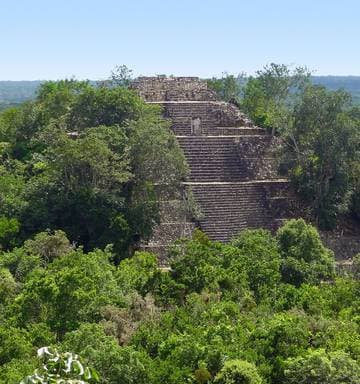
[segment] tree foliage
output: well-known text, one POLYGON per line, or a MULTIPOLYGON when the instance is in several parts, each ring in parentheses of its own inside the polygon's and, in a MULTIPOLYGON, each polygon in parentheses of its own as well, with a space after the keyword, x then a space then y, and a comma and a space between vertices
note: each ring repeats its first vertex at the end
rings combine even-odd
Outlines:
POLYGON ((223 99, 227 101, 236 94, 237 104, 258 125, 266 128, 274 134, 280 137, 283 144, 280 161, 281 165, 280 170, 289 176, 300 197, 309 206, 318 225, 324 229, 332 229, 336 226, 339 216, 352 211, 359 218, 359 199, 360 129, 360 119, 359 108, 353 105, 351 95, 341 90, 329 90, 322 86, 312 84, 309 70, 305 67, 292 68, 286 65, 271 63, 242 82, 230 75, 217 79, 209 80, 209 85, 223 99), (242 92, 238 89, 242 83, 242 92))
POLYGON ((262 382, 261 378, 257 372, 256 367, 252 364, 245 361, 237 360, 233 360, 231 361, 227 361, 224 366, 215 378, 214 383, 221 384, 261 384, 262 382))
POLYGON ((246 80, 245 78, 245 74, 242 73, 236 76, 224 72, 221 78, 217 78, 213 77, 214 78, 208 80, 207 84, 210 89, 214 91, 219 98, 225 101, 234 103, 236 104, 240 102, 242 96, 244 84, 246 80))
POLYGON ((289 359, 286 363, 285 375, 286 379, 285 382, 290 384, 294 383, 303 384, 310 382, 316 384, 334 384, 347 383, 351 384, 359 382, 360 378, 360 366, 350 356, 343 352, 333 352, 328 354, 323 350, 319 350, 317 351, 309 351, 304 357, 300 357, 289 359))
POLYGON ((321 241, 319 234, 314 227, 308 224, 302 219, 297 220, 293 219, 284 224, 278 231, 277 236, 282 257, 282 265, 281 267, 283 280, 288 283, 298 286, 304 283, 318 284, 322 281, 331 279, 334 275, 334 257, 333 252, 325 248, 321 241))
MULTIPOLYGON (((211 383, 234 382, 275 384, 299 381, 307 375, 309 366, 326 381, 329 376, 321 376, 321 363, 331 367, 329 383, 356 382, 360 363, 359 300, 359 281, 351 276, 335 277, 332 267, 332 254, 323 246, 315 229, 299 219, 286 222, 275 236, 264 230, 245 230, 229 244, 213 242, 198 230, 191 239, 178 241, 172 252, 172 270, 158 271, 155 255, 145 252, 138 252, 114 266, 112 249, 87 251, 69 242, 62 231, 40 233, 14 249, 0 253, 0 384, 18 384, 24 377, 33 376, 36 369, 41 380, 47 380, 46 373, 37 362, 34 351, 46 344, 57 349, 60 359, 78 355, 99 372, 101 384, 132 383, 156 384, 165 383, 211 383), (301 270, 291 269, 295 261, 301 264, 301 270), (320 354, 320 366, 311 354, 320 354)), ((75 376, 65 376, 64 380, 85 380, 75 376)), ((54 369, 61 373, 60 363, 54 369)))
MULTIPOLYGON (((62 383, 97 381, 97 373, 85 366, 94 367, 99 373, 99 384, 265 383, 270 384, 319 382, 334 384, 359 382, 360 350, 360 292, 358 257, 354 263, 354 273, 335 274, 333 253, 325 248, 316 229, 302 220, 289 220, 274 234, 261 229, 243 231, 227 244, 212 241, 197 229, 191 239, 179 239, 169 253, 170 269, 158 269, 156 256, 148 252, 134 252, 137 242, 148 237, 159 216, 158 192, 170 197, 187 172, 182 153, 157 107, 146 104, 126 86, 129 73, 121 67, 116 79, 98 86, 73 80, 45 83, 40 89, 36 100, 1 113, 0 121, 0 384, 17 384, 21 382, 62 383), (51 346, 42 350, 43 365, 36 359, 36 350, 45 345, 51 346)), ((254 113, 281 137, 289 148, 284 158, 288 171, 298 180, 305 175, 303 185, 316 201, 321 189, 322 205, 313 207, 322 223, 330 223, 348 203, 356 215, 356 194, 358 190, 357 153, 349 143, 357 143, 358 110, 347 106, 347 98, 341 93, 332 93, 307 85, 305 72, 271 65, 246 84, 243 95, 231 77, 214 83, 221 95, 241 103, 259 96, 254 113), (324 189, 322 176, 330 177, 328 190, 324 189), (337 186, 343 176, 344 190, 337 186)))
POLYGON ((112 244, 115 257, 118 261, 128 254, 129 250, 141 238, 149 238, 152 228, 159 219, 155 185, 166 185, 168 189, 176 189, 187 171, 183 154, 169 128, 169 124, 162 119, 159 107, 145 104, 135 92, 118 85, 95 87, 89 83, 72 80, 55 82, 44 82, 40 88, 36 100, 25 104, 16 109, 7 110, 0 115, 0 139, 2 143, 1 174, 0 189, 3 195, 0 229, 0 240, 4 249, 15 246, 13 238, 19 233, 23 240, 38 232, 48 230, 63 230, 73 242, 83 245, 87 250, 112 244))
POLYGON ((301 100, 295 108, 294 113, 294 123, 290 134, 285 136, 288 152, 288 160, 291 167, 290 174, 298 191, 301 195, 311 206, 320 226, 324 228, 332 228, 336 224, 337 216, 341 213, 349 209, 351 195, 353 187, 351 176, 353 167, 360 161, 359 145, 360 136, 356 121, 348 114, 349 102, 349 95, 341 91, 331 92, 322 87, 309 86, 304 92, 301 100))
POLYGON ((256 125, 271 129, 273 133, 277 131, 282 132, 292 128, 292 110, 296 104, 297 100, 310 81, 310 73, 307 68, 299 67, 294 69, 282 64, 272 63, 257 71, 255 76, 249 78, 244 89, 244 96, 241 105, 244 110, 254 121, 256 125))

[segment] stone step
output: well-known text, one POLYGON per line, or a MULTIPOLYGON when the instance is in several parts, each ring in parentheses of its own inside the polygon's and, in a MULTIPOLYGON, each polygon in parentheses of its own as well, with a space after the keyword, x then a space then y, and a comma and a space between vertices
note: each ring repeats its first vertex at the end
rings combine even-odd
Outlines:
POLYGON ((190 169, 190 174, 188 179, 194 181, 239 181, 249 179, 249 175, 246 169, 242 164, 237 147, 237 144, 234 136, 204 136, 191 138, 187 137, 178 137, 179 144, 183 150, 190 169))
POLYGON ((275 219, 279 219, 277 210, 273 209, 271 202, 286 201, 286 196, 272 196, 271 186, 281 190, 288 185, 282 178, 274 182, 268 180, 255 182, 204 183, 191 183, 185 184, 190 188, 196 200, 202 215, 199 221, 200 228, 213 240, 228 241, 243 229, 263 227, 274 231, 278 226, 275 219))
POLYGON ((167 100, 169 101, 148 101, 147 104, 154 104, 173 105, 199 105, 217 104, 226 104, 225 102, 213 101, 205 101, 199 100, 201 101, 195 100, 184 100, 180 101, 176 100, 177 101, 171 100, 167 100))
POLYGON ((205 187, 210 186, 230 186, 228 185, 236 186, 251 185, 249 186, 264 185, 270 185, 268 186, 275 185, 289 185, 289 181, 288 179, 280 178, 276 178, 278 179, 270 180, 258 180, 243 182, 205 182, 207 183, 199 182, 200 183, 192 182, 185 182, 182 184, 189 186, 201 186, 205 187))

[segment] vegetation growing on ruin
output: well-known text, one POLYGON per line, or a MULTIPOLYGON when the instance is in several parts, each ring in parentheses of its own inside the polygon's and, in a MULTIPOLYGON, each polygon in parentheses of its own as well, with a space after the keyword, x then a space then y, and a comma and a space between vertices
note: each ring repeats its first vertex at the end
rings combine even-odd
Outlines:
MULTIPOLYGON (((333 252, 323 246, 316 228, 301 220, 289 220, 274 234, 262 229, 244 231, 227 244, 210 241, 202 232, 196 230, 191 239, 180 239, 169 252, 170 270, 159 270, 155 254, 133 251, 139 240, 148 238, 160 214, 154 190, 162 187, 167 194, 177 187, 188 171, 183 156, 158 107, 146 104, 126 86, 129 72, 120 66, 109 81, 96 88, 86 82, 71 81, 49 82, 42 85, 35 100, 5 111, 0 116, 0 204, 0 384, 37 383, 89 383, 114 384, 207 383, 290 384, 294 383, 357 384, 360 380, 360 255, 354 258, 353 272, 336 271, 333 252)), ((359 111, 348 103, 349 97, 343 92, 331 92, 307 83, 307 74, 302 69, 292 73, 285 67, 270 66, 248 81, 245 88, 227 88, 235 79, 213 81, 224 98, 244 106, 258 124, 261 120, 267 128, 287 143, 283 158, 284 167, 305 199, 309 201, 320 224, 331 228, 340 213, 347 210, 360 216, 359 186, 359 111)))
POLYGON ((40 231, 59 229, 64 230, 71 241, 82 246, 87 250, 113 244, 114 257, 123 258, 140 238, 145 239, 151 235, 152 226, 158 221, 158 208, 154 189, 157 184, 166 184, 168 188, 176 189, 186 173, 186 164, 182 153, 168 125, 162 118, 158 107, 147 105, 133 92, 123 87, 105 86, 95 88, 88 83, 69 80, 43 83, 35 101, 26 103, 20 107, 6 110, 0 116, 0 140, 1 144, 0 187, 2 202, 0 223, 3 229, 0 239, 2 249, 8 249, 40 231))
POLYGON ((342 90, 329 90, 320 85, 314 85, 311 79, 311 73, 305 68, 300 67, 293 69, 284 65, 270 64, 243 82, 243 77, 237 78, 232 75, 226 75, 222 78, 209 80, 208 85, 222 98, 236 103, 257 125, 268 128, 269 132, 280 137, 284 143, 281 161, 282 172, 291 178, 299 195, 309 206, 318 225, 324 229, 334 229, 341 214, 348 213, 359 218, 360 142, 360 116, 359 107, 354 105, 350 94, 342 90))

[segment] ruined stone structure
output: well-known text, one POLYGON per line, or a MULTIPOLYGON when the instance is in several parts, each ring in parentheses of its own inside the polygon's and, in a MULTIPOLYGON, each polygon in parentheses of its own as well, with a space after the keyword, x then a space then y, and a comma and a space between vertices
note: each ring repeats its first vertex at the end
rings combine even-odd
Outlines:
POLYGON ((172 127, 189 165, 190 173, 178 195, 161 197, 162 222, 155 230, 153 238, 145 247, 160 255, 164 255, 164 249, 175 239, 182 236, 189 236, 196 226, 201 228, 212 240, 228 241, 243 229, 263 227, 273 230, 279 227, 284 219, 291 216, 292 209, 289 197, 289 181, 278 177, 274 151, 277 147, 272 137, 263 129, 255 126, 235 105, 216 100, 215 94, 207 88, 206 82, 192 77, 173 78, 161 77, 140 77, 132 85, 148 103, 160 104, 163 108, 164 117, 172 120, 172 127))

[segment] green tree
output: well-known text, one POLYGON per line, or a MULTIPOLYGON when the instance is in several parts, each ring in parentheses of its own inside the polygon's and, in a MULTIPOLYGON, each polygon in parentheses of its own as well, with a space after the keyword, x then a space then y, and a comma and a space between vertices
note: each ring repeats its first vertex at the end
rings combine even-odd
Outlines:
MULTIPOLYGON (((353 214, 359 221, 360 219, 360 160, 358 160, 353 163, 351 167, 351 184, 353 187, 353 192, 351 198, 351 205, 350 207, 353 214)), ((360 122, 360 117, 357 121, 360 122)), ((358 124, 360 127, 360 123, 358 124)))
POLYGON ((19 282, 23 282, 32 271, 44 266, 44 262, 39 255, 29 254, 23 247, 19 247, 21 248, 16 248, 11 251, 0 254, 0 263, 1 267, 8 269, 11 273, 14 279, 19 282))
POLYGON ((2 216, 1 218, 0 216, 0 249, 2 249, 6 250, 10 248, 15 245, 16 240, 16 236, 18 235, 20 229, 20 225, 17 219, 13 218, 10 219, 6 217, 2 216))
POLYGON ((131 293, 132 291, 136 291, 144 295, 152 288, 151 286, 154 279, 158 273, 157 262, 156 256, 150 253, 144 252, 136 252, 133 256, 120 262, 116 272, 116 278, 119 285, 124 293, 131 293))
MULTIPOLYGON (((10 159, 7 154, 6 157, 0 160, 0 183, 1 205, 1 216, 10 220, 18 217, 22 209, 27 205, 27 201, 25 200, 23 195, 26 183, 25 173, 26 165, 22 162, 10 159)), ((20 222, 18 227, 21 227, 20 222)))
POLYGON ((126 305, 124 299, 114 277, 114 268, 110 263, 109 259, 111 255, 106 252, 98 250, 86 254, 80 249, 76 249, 68 254, 56 259, 45 269, 40 269, 32 273, 25 282, 22 290, 15 300, 13 311, 18 319, 19 325, 24 326, 32 323, 45 322, 53 332, 57 333, 60 338, 66 332, 76 329, 81 322, 100 320, 100 308, 108 304, 126 305))
POLYGON ((283 281, 299 286, 303 283, 319 284, 322 280, 327 280, 334 277, 334 257, 333 252, 325 248, 315 227, 307 223, 302 219, 293 219, 286 222, 278 231, 276 236, 279 244, 282 261, 281 272, 283 281))
POLYGON ((70 348, 88 360, 91 365, 95 367, 101 376, 100 382, 106 384, 115 384, 119 383, 128 384, 147 384, 152 382, 152 370, 151 361, 145 353, 137 351, 131 347, 120 347, 114 338, 106 335, 102 326, 98 324, 82 324, 78 330, 68 333, 65 337, 63 344, 64 349, 70 348))
POLYGON ((282 383, 284 367, 284 361, 291 357, 295 357, 305 352, 309 346, 309 339, 311 335, 308 319, 303 314, 280 312, 269 318, 263 319, 257 326, 252 333, 248 341, 248 347, 251 351, 250 356, 257 356, 256 361, 259 366, 259 370, 263 375, 268 377, 272 383, 282 383))
POLYGON ((244 96, 241 105, 242 108, 257 125, 271 129, 273 133, 287 131, 291 129, 293 122, 292 112, 298 98, 306 86, 310 81, 310 72, 304 67, 298 67, 294 69, 282 64, 271 63, 261 70, 257 71, 255 77, 250 77, 247 82, 244 91, 244 96))
POLYGON ((222 247, 220 243, 211 242, 201 231, 197 230, 193 234, 192 240, 186 240, 181 244, 175 245, 172 251, 171 274, 174 280, 179 284, 183 285, 187 293, 192 292, 200 292, 205 289, 212 290, 218 290, 222 281, 225 279, 225 272, 222 266, 223 260, 221 253, 222 247))
POLYGON ((55 258, 66 255, 74 248, 70 243, 66 236, 65 232, 61 230, 56 230, 52 233, 49 231, 36 234, 33 239, 29 239, 25 241, 23 246, 26 252, 31 255, 38 255, 47 262, 51 262, 55 258))
POLYGON ((34 358, 26 358, 25 356, 21 356, 21 357, 17 359, 13 359, 9 362, 1 366, 0 375, 0 384, 16 384, 20 383, 23 378, 31 375, 37 367, 38 361, 34 358))
POLYGON ((283 172, 288 172, 299 195, 311 208, 318 225, 326 229, 331 229, 335 226, 338 216, 353 207, 356 214, 357 200, 357 193, 352 192, 357 189, 359 155, 359 116, 358 109, 352 107, 350 95, 343 91, 329 91, 324 87, 311 85, 309 70, 300 67, 293 70, 287 66, 272 63, 256 73, 256 77, 250 77, 245 87, 243 99, 241 103, 242 109, 253 119, 256 124, 271 129, 273 134, 277 133, 282 139, 282 161, 281 167, 283 172))
POLYGON ((272 236, 270 232, 265 230, 260 229, 258 230, 246 230, 241 232, 232 242, 233 245, 241 250, 241 254, 235 256, 232 262, 231 271, 237 264, 236 273, 241 275, 241 271, 246 271, 250 289, 254 292, 256 297, 259 298, 263 290, 273 289, 280 281, 280 256, 276 240, 272 236))
POLYGON ((353 257, 353 272, 355 277, 359 280, 360 280, 360 254, 358 254, 353 257))
MULTIPOLYGON (((351 184, 353 187, 353 193, 351 199, 351 210, 354 215, 360 220, 360 155, 358 151, 356 159, 351 166, 351 172, 350 176, 351 184)), ((358 134, 358 139, 360 135, 360 106, 355 106, 349 111, 349 115, 356 125, 358 134)))
POLYGON ((333 228, 336 223, 337 216, 349 208, 352 189, 351 171, 355 161, 359 161, 359 137, 357 125, 348 112, 351 99, 349 95, 342 91, 327 91, 324 87, 308 86, 304 92, 300 101, 294 109, 294 122, 290 133, 284 135, 288 157, 287 161, 291 168, 290 174, 295 185, 300 194, 311 207, 319 225, 324 228, 333 228))
POLYGON ((14 278, 8 269, 4 268, 0 268, 0 303, 4 303, 9 300, 13 299, 16 293, 17 289, 17 284, 14 278))
POLYGON ((111 85, 113 85, 123 87, 129 87, 133 78, 133 71, 130 69, 125 65, 118 65, 112 70, 111 75, 111 85))
POLYGON ((159 186, 155 192, 155 185, 167 186, 167 190, 178 188, 187 171, 184 155, 169 128, 169 123, 162 119, 160 107, 146 104, 135 92, 124 87, 95 87, 91 83, 72 80, 45 82, 40 88, 36 100, 0 116, 0 133, 2 161, 0 165, 0 191, 4 193, 3 216, 11 220, 16 218, 21 226, 20 234, 23 241, 36 232, 63 229, 71 241, 82 244, 87 250, 112 244, 116 261, 130 254, 133 247, 140 239, 148 239, 151 235, 153 226, 159 221, 158 192, 159 186))
POLYGON ((0 365, 10 362, 13 359, 17 359, 29 357, 31 353, 31 348, 32 346, 28 334, 25 330, 17 328, 3 322, 0 327, 0 365))
POLYGON ((245 74, 242 73, 237 76, 232 75, 224 72, 221 78, 217 78, 213 77, 212 79, 207 80, 207 84, 209 88, 215 92, 220 99, 225 101, 239 104, 241 99, 244 83, 246 82, 245 78, 245 74))
POLYGON ((318 350, 316 351, 309 351, 304 357, 300 356, 289 360, 286 363, 285 376, 285 383, 292 384, 305 384, 309 383, 316 384, 341 384, 345 383, 354 384, 359 382, 360 378, 360 366, 356 361, 352 359, 345 353, 341 351, 332 352, 328 354, 323 350, 318 350))
POLYGON ((224 366, 219 373, 215 377, 214 383, 221 384, 261 384, 262 380, 257 371, 256 367, 252 364, 246 361, 238 360, 230 360, 225 362, 224 366))

